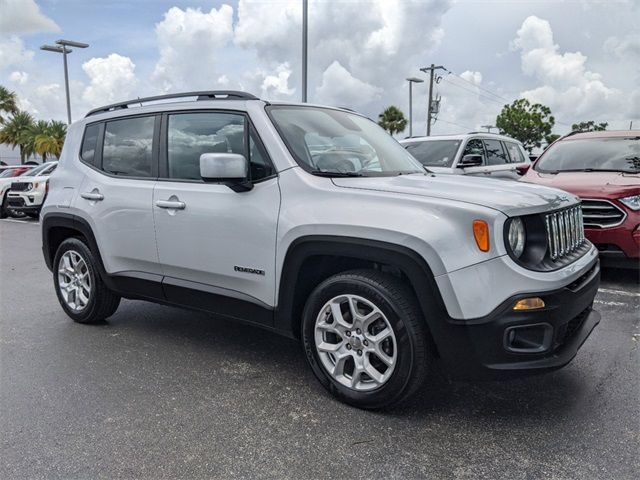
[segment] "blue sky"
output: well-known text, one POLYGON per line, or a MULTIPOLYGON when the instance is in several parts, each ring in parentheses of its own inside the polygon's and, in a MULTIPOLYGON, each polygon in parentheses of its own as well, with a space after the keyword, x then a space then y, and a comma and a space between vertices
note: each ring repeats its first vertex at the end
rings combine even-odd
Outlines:
MULTIPOLYGON (((571 122, 590 119, 609 122, 615 128, 627 127, 630 120, 640 121, 640 0, 507 1, 439 0, 310 0, 310 101, 352 107, 374 118, 386 105, 395 104, 408 112, 407 76, 420 76, 419 67, 432 63, 443 64, 451 71, 436 88, 442 99, 442 110, 434 128, 435 133, 454 133, 493 122, 502 105, 522 96, 548 104, 558 120, 557 133, 567 131, 571 122)), ((243 88, 268 99, 298 100, 300 95, 300 0, 177 1, 125 0, 0 0, 0 83, 19 93, 22 107, 39 117, 65 119, 61 57, 38 50, 39 46, 64 37, 92 44, 89 49, 75 51, 70 57, 73 111, 76 118, 95 106, 131 97, 202 88, 243 88)), ((424 130, 426 103, 425 84, 414 90, 414 132, 424 130)))

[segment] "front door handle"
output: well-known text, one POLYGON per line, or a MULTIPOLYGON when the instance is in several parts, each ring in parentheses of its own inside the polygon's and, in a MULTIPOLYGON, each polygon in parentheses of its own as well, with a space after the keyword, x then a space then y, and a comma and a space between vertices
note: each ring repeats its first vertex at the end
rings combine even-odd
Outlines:
POLYGON ((87 200, 94 201, 100 201, 104 200, 104 195, 100 193, 97 189, 92 190, 94 191, 88 192, 84 192, 80 194, 82 198, 87 200))
POLYGON ((186 205, 185 203, 181 201, 171 200, 159 200, 155 203, 158 208, 168 209, 181 210, 185 209, 186 205))

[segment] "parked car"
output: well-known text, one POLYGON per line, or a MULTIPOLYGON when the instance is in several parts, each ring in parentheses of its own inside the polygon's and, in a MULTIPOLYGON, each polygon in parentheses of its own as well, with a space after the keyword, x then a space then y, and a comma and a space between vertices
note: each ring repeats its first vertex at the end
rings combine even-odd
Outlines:
POLYGON ((505 179, 518 179, 529 168, 531 163, 527 154, 519 141, 506 136, 488 133, 472 132, 467 134, 420 137, 413 137, 399 141, 413 156, 432 172, 441 173, 469 175, 505 179))
POLYGON ((604 131, 572 134, 558 140, 543 153, 522 181, 560 188, 581 198, 586 237, 597 246, 605 264, 640 268, 640 131, 631 131, 604 131))
POLYGON ((4 167, 0 173, 0 218, 6 218, 9 214, 6 202, 6 197, 10 188, 16 177, 23 175, 34 168, 30 166, 23 165, 17 166, 4 167))
POLYGON ((60 304, 69 317, 80 323, 96 323, 114 314, 122 297, 189 307, 238 319, 302 341, 310 367, 327 390, 343 401, 364 408, 377 408, 399 401, 420 389, 437 358, 452 378, 501 378, 553 370, 568 364, 600 319, 592 307, 600 277, 597 250, 583 236, 577 197, 559 190, 513 182, 430 173, 376 123, 354 112, 330 107, 266 102, 244 92, 199 92, 138 99, 93 110, 82 120, 72 124, 41 215, 43 250, 60 304), (559 238, 565 243, 561 252, 547 247, 559 238), (563 220, 544 226, 549 218, 563 220), (198 101, 178 101, 193 96, 198 101))
POLYGON ((0 178, 9 178, 18 176, 33 168, 33 166, 27 165, 17 165, 15 166, 8 166, 0 167, 0 178))
POLYGON ((28 172, 12 182, 5 201, 6 205, 5 210, 21 213, 37 219, 48 191, 48 183, 49 177, 56 169, 58 162, 54 161, 44 163, 28 172))

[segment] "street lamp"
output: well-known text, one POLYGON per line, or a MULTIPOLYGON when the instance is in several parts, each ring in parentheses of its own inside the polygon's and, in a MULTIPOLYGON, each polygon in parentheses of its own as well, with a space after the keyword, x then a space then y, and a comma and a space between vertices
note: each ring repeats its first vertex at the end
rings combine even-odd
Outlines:
POLYGON ((44 45, 39 48, 42 50, 57 53, 62 53, 63 57, 65 82, 66 99, 68 123, 71 124, 72 121, 71 116, 70 97, 69 90, 68 69, 67 62, 67 55, 73 51, 67 47, 82 48, 86 48, 90 46, 88 44, 67 40, 57 40, 55 45, 44 45))
POLYGON ((423 83, 424 81, 425 80, 415 77, 410 77, 405 79, 409 82, 409 137, 412 137, 412 87, 413 83, 423 83))

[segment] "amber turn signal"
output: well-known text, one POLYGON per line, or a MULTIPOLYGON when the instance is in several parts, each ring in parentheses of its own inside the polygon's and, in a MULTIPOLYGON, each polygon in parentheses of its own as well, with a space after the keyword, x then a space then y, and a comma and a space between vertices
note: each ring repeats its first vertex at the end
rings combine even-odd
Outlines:
POLYGON ((527 298, 517 301, 513 307, 513 310, 519 311, 528 310, 540 309, 545 307, 545 302, 541 298, 537 297, 533 297, 531 298, 527 298))
POLYGON ((476 243, 479 249, 483 252, 488 252, 490 248, 489 228, 487 222, 483 220, 474 220, 473 225, 473 232, 476 243))

